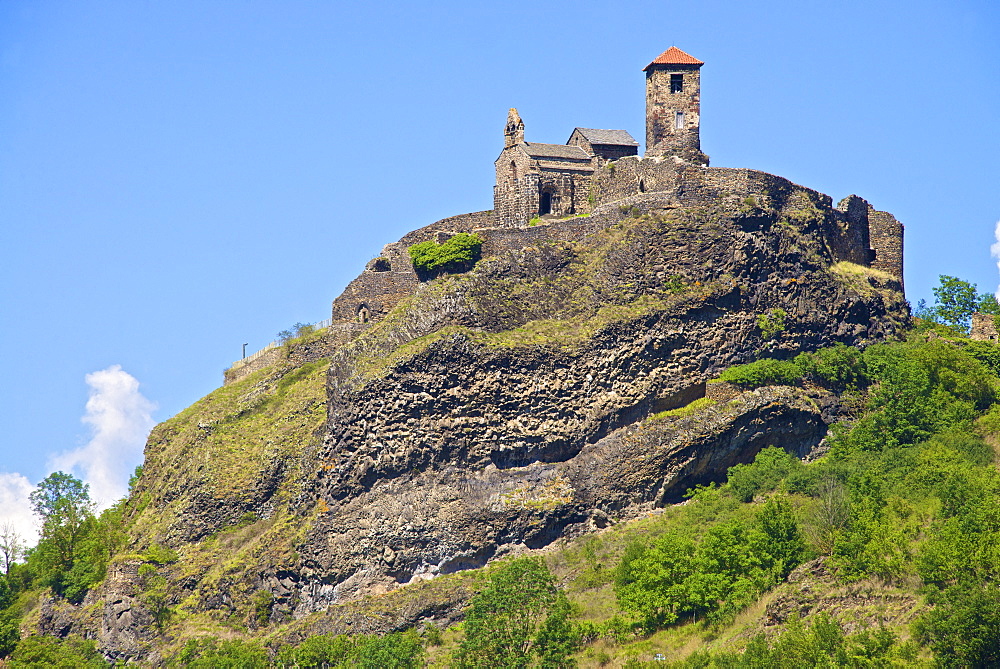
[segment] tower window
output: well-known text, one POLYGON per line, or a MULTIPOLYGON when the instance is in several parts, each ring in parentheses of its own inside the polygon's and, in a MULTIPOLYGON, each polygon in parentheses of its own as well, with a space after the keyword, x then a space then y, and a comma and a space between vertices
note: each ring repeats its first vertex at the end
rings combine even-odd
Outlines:
POLYGON ((674 126, 675 129, 684 129, 684 112, 679 111, 675 113, 674 126))
POLYGON ((679 93, 683 92, 683 74, 670 74, 670 93, 679 93))

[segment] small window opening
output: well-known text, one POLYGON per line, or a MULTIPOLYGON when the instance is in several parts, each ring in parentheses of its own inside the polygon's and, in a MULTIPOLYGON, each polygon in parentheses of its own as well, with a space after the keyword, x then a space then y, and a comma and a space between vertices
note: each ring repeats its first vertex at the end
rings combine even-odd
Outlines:
POLYGON ((684 112, 676 112, 674 122, 674 129, 684 129, 684 112))
POLYGON ((370 311, 367 305, 363 304, 359 306, 357 313, 357 322, 361 324, 367 323, 370 319, 370 311))
POLYGON ((517 166, 515 161, 511 161, 510 166, 512 182, 516 182, 518 179, 518 175, 517 166))
POLYGON ((639 183, 639 192, 644 193, 646 189, 645 188, 644 180, 640 180, 639 183))
POLYGON ((683 74, 670 74, 670 93, 679 93, 683 92, 683 74))
POLYGON ((543 215, 550 214, 552 209, 551 194, 546 192, 541 195, 539 210, 539 215, 543 215))

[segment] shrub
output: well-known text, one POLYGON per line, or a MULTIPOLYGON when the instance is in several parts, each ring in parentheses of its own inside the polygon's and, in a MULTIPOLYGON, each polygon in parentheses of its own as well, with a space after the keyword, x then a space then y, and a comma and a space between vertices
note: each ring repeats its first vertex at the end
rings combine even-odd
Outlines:
POLYGON ((786 325, 787 312, 780 308, 773 308, 764 314, 760 314, 757 318, 757 326, 761 331, 763 339, 770 340, 785 329, 786 325))
POLYGON ((102 668, 110 666, 96 648, 96 641, 72 637, 61 639, 45 635, 32 635, 20 640, 9 659, 9 667, 44 667, 84 669, 93 668, 102 668))
POLYGON ((313 324, 298 322, 290 328, 282 331, 277 334, 277 338, 282 344, 286 344, 291 340, 308 335, 314 332, 315 328, 313 324))
POLYGON ((795 357, 794 362, 799 366, 803 373, 826 387, 836 390, 856 389, 866 384, 868 380, 863 355, 858 349, 839 343, 832 347, 821 349, 813 353, 802 353, 795 357))
POLYGON ((776 489, 781 482, 792 473, 801 469, 805 466, 795 457, 778 447, 772 446, 759 451, 752 464, 738 464, 728 470, 728 488, 733 495, 742 502, 751 502, 758 492, 768 492, 776 489))
POLYGON ((267 590, 259 590, 251 597, 252 613, 255 620, 259 625, 266 625, 271 615, 274 599, 273 594, 267 590))
POLYGON ((269 666, 267 651, 259 643, 242 641, 238 639, 224 641, 211 637, 204 637, 190 640, 181 651, 179 655, 180 665, 192 669, 264 669, 269 666))
POLYGON ((466 271, 472 267, 479 258, 482 244, 482 240, 477 234, 457 233, 441 244, 431 240, 409 246, 408 252, 413 263, 414 268, 420 273, 433 275, 445 272, 455 272, 466 271))
POLYGON ((799 382, 803 375, 802 369, 794 361, 783 361, 772 359, 763 359, 743 365, 736 365, 725 370, 720 376, 721 380, 747 388, 756 388, 769 385, 793 385, 799 382))

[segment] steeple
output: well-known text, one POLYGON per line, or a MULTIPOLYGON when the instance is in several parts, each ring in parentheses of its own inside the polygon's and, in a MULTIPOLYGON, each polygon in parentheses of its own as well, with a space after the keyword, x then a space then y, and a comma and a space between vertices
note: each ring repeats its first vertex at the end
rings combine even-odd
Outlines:
POLYGON ((510 108, 508 115, 504 133, 505 135, 505 148, 524 143, 524 124, 515 108, 510 108))
POLYGON ((674 156, 705 165, 709 159, 701 153, 700 142, 700 68, 704 63, 676 47, 672 46, 644 68, 646 75, 646 156, 674 156))

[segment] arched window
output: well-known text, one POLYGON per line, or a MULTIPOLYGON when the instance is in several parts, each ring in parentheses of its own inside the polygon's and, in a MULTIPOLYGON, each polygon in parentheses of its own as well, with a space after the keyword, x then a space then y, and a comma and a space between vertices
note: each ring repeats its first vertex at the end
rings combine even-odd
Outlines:
POLYGON ((518 172, 516 162, 512 160, 510 163, 510 174, 512 183, 516 183, 518 180, 518 172))
POLYGON ((638 188, 640 193, 644 193, 646 191, 645 187, 644 180, 640 179, 638 186, 638 188))
POLYGON ((361 324, 367 323, 370 319, 370 311, 367 305, 362 303, 357 310, 357 322, 361 324))

